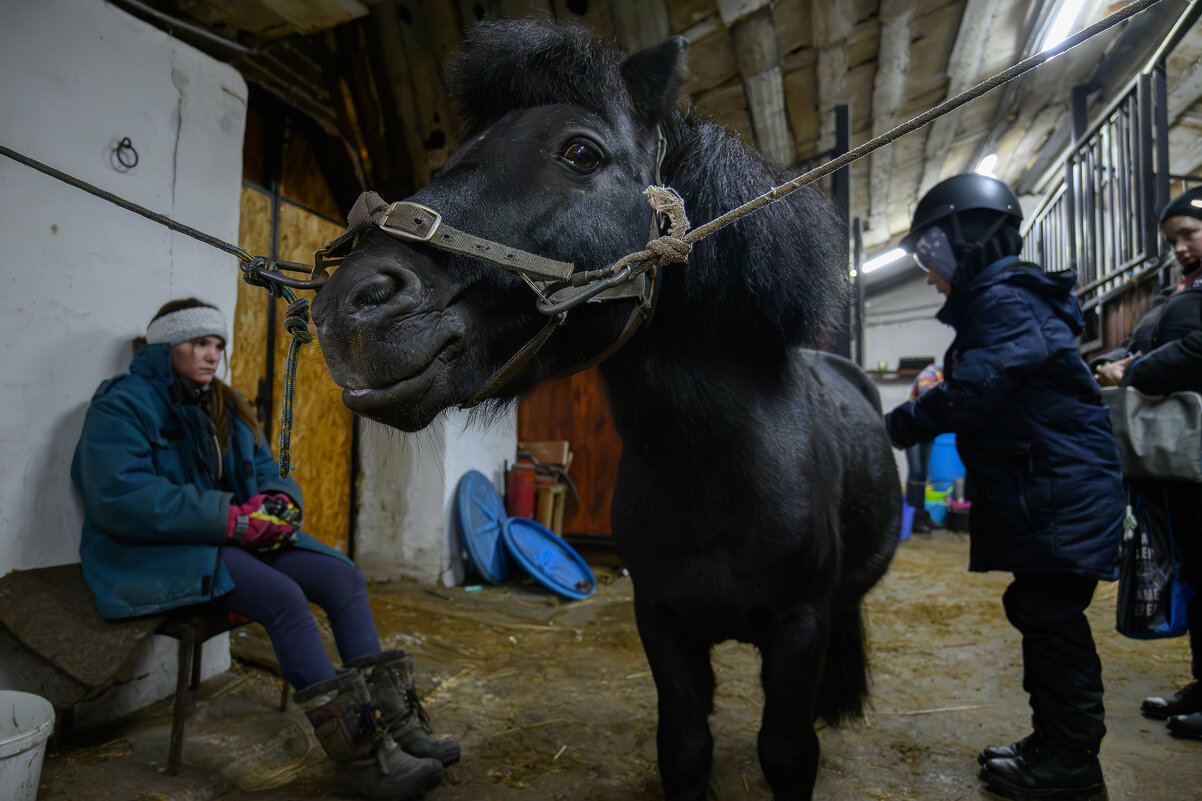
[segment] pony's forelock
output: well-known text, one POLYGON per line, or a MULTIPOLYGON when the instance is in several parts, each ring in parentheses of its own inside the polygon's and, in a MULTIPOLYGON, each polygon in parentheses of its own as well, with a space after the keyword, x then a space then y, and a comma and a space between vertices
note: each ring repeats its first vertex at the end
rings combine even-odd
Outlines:
POLYGON ((548 20, 485 20, 469 30, 460 49, 448 59, 447 85, 468 134, 476 133, 514 109, 557 103, 577 104, 604 112, 616 103, 629 104, 629 95, 618 68, 624 54, 605 45, 582 28, 548 20))

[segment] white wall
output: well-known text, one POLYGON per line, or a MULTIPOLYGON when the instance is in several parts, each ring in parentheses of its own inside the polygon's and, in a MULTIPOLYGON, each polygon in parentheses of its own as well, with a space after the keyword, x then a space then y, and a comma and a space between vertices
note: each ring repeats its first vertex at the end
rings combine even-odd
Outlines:
MULTIPOLYGON (((872 376, 879 363, 884 363, 889 371, 896 370, 901 357, 934 356, 940 363, 955 334, 952 329, 935 319, 936 312, 941 308, 944 298, 933 287, 926 284, 926 275, 915 265, 905 281, 870 294, 865 302, 864 367, 872 376)), ((881 393, 882 408, 887 412, 907 399, 911 384, 911 379, 878 379, 876 383, 881 393)), ((904 452, 894 450, 899 476, 904 486, 907 469, 904 452)))
POLYGON ((511 406, 503 415, 489 422, 481 422, 469 412, 452 408, 421 433, 407 434, 367 421, 360 421, 358 505, 356 511, 356 562, 369 580, 384 581, 404 577, 453 587, 464 580, 464 567, 454 511, 455 491, 461 476, 469 470, 478 470, 489 478, 500 494, 503 488, 503 464, 514 460, 516 449, 516 406, 511 406))
MULTIPOLYGON (((194 295, 219 305, 232 320, 239 272, 233 257, 0 156, 0 370, 0 576, 12 570, 77 562, 82 510, 67 473, 88 400, 101 381, 127 369, 131 342, 165 300, 194 295)), ((229 242, 237 242, 247 88, 239 73, 107 4, 90 0, 30 0, 5 4, 0 41, 0 144, 229 242), (121 137, 129 137, 139 156, 137 167, 123 173, 113 167, 110 153, 121 137)))

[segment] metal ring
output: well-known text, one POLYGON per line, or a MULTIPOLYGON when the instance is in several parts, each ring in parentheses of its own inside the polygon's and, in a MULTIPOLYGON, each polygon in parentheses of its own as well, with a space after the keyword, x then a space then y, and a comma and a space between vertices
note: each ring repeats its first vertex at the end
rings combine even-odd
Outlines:
POLYGON ((119 164, 128 170, 136 167, 139 161, 138 154, 129 137, 123 137, 114 149, 114 155, 119 164), (132 160, 125 153, 132 154, 132 160))

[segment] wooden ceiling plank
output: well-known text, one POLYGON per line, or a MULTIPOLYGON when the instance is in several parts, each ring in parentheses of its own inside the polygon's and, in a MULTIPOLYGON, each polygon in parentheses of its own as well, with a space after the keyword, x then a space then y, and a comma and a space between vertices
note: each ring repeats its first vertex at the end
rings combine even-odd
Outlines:
MULTIPOLYGON (((948 82, 944 99, 952 97, 968 89, 976 83, 982 60, 987 50, 986 40, 994 29, 994 17, 999 5, 993 0, 967 0, 946 70, 948 82)), ((954 140, 959 119, 959 110, 954 110, 934 121, 928 128, 924 165, 915 195, 919 198, 940 180, 947 155, 954 140)))
MULTIPOLYGON (((872 135, 876 137, 890 130, 899 122, 897 112, 904 100, 906 83, 910 65, 909 55, 915 6, 913 0, 882 0, 879 18, 880 34, 878 54, 871 101, 872 135)), ((891 145, 872 152, 870 159, 870 184, 872 190, 867 199, 869 206, 865 240, 877 243, 890 239, 889 220, 890 190, 894 149, 891 145)))
MULTIPOLYGON (((418 117, 417 106, 413 91, 413 80, 405 48, 404 35, 398 13, 399 2, 387 0, 372 6, 369 28, 375 40, 375 49, 383 69, 381 91, 389 97, 387 107, 393 112, 383 119, 382 144, 408 162, 412 186, 410 192, 429 183, 431 173, 417 124, 418 117)), ((384 180, 396 180, 397 176, 389 174, 384 180)), ((365 126, 364 133, 369 134, 365 126)))
POLYGON ((660 43, 667 39, 670 33, 668 12, 664 0, 612 0, 611 7, 614 28, 620 46, 628 52, 632 53, 660 43))
POLYGON ((1168 95, 1167 107, 1169 116, 1169 125, 1173 124, 1202 97, 1202 58, 1199 58, 1181 73, 1168 95))
POLYGON ((786 115, 778 40, 771 10, 765 6, 745 17, 733 24, 732 33, 739 71, 743 78, 752 125, 759 149, 776 163, 787 164, 794 160, 796 151, 786 115))
POLYGON ((847 67, 844 45, 852 33, 855 8, 854 0, 813 0, 810 7, 811 13, 812 40, 817 51, 816 67, 818 91, 817 111, 820 149, 827 150, 833 147, 835 130, 834 107, 845 101, 846 91, 847 67))
POLYGON ((771 5, 771 0, 717 0, 718 10, 724 24, 730 25, 745 17, 766 8, 771 5))
POLYGON ((307 35, 339 25, 367 15, 369 10, 358 0, 258 0, 258 3, 274 12, 289 22, 298 34, 307 35))

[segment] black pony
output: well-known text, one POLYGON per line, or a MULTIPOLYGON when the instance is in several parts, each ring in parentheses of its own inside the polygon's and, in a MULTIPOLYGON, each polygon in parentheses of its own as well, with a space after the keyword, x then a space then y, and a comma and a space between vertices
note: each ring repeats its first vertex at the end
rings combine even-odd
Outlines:
POLYGON ((730 638, 755 644, 761 653, 765 707, 757 744, 761 765, 777 800, 810 798, 818 764, 817 716, 832 722, 859 715, 868 689, 860 601, 886 569, 896 545, 900 508, 899 486, 874 387, 852 363, 811 348, 823 343, 842 304, 845 275, 833 213, 817 193, 802 190, 696 244, 686 264, 666 265, 632 297, 581 304, 555 327, 536 309, 534 287, 546 287, 488 262, 420 242, 441 213, 440 239, 457 231, 590 270, 645 248, 653 223, 643 190, 658 182, 678 189, 693 220, 706 221, 781 182, 784 176, 722 127, 673 108, 683 77, 687 42, 679 37, 629 57, 605 47, 579 28, 525 21, 484 23, 474 29, 448 68, 467 129, 463 144, 429 185, 409 199, 429 209, 405 206, 418 232, 390 236, 395 220, 363 198, 350 233, 333 248, 351 251, 312 307, 329 371, 353 411, 405 430, 420 430, 447 407, 478 401, 480 386, 513 372, 495 398, 510 399, 548 376, 571 371, 618 342, 654 283, 649 318, 601 367, 623 448, 612 508, 613 540, 634 581, 637 624, 658 691, 658 758, 664 794, 674 801, 703 799, 711 767, 712 645, 730 638), (667 151, 657 167, 660 131, 667 151))

